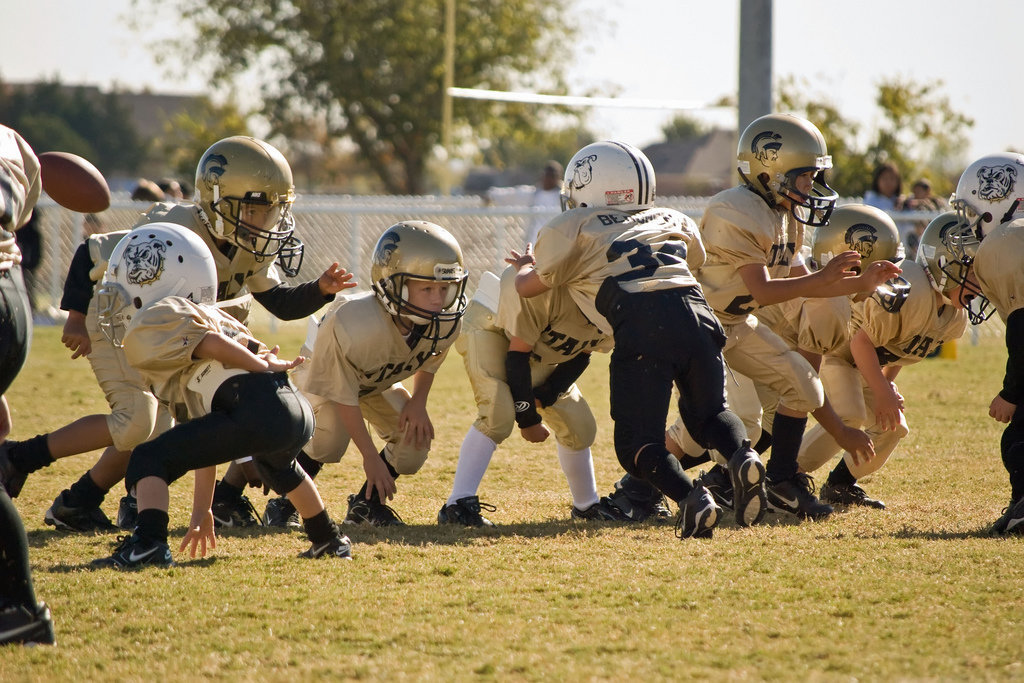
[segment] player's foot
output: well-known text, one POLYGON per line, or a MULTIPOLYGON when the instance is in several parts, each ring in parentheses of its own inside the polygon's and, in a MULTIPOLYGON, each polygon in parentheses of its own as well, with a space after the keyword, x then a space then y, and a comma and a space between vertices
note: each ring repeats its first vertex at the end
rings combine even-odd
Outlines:
POLYGON ((729 459, 728 472, 731 484, 736 521, 738 525, 743 527, 755 524, 762 518, 767 507, 766 494, 764 483, 765 469, 757 454, 750 446, 750 441, 744 441, 742 447, 729 459))
POLYGON ((110 568, 120 570, 137 568, 150 565, 164 567, 169 567, 174 565, 169 546, 165 543, 143 540, 135 534, 118 537, 119 544, 111 556, 92 561, 91 566, 95 568, 110 568))
POLYGON ((878 509, 886 509, 885 502, 869 497, 864 490, 858 484, 836 485, 827 480, 820 492, 821 501, 835 505, 852 505, 868 507, 878 509))
POLYGON ((46 603, 38 603, 35 610, 21 605, 13 605, 0 609, 0 645, 16 643, 29 644, 45 644, 52 645, 56 644, 54 629, 50 611, 46 603))
POLYGON ((992 533, 999 534, 1024 534, 1024 496, 1016 501, 1011 501, 1009 505, 1003 510, 1003 514, 993 525, 991 529, 992 533))
POLYGON ((496 506, 480 502, 478 496, 468 496, 458 499, 455 503, 443 505, 438 514, 438 524, 449 524, 479 527, 494 527, 493 523, 481 514, 481 510, 496 511, 496 506))
POLYGON ((266 525, 272 527, 277 527, 299 529, 303 526, 299 515, 293 504, 287 497, 282 496, 268 500, 263 518, 266 525))
POLYGON ((713 534, 713 529, 717 524, 721 515, 721 509, 715 502, 709 491, 702 486, 696 485, 681 505, 676 521, 676 535, 680 538, 711 538, 713 534))
POLYGON ((20 493, 27 478, 28 474, 15 465, 11 459, 9 452, 11 448, 16 442, 9 439, 0 444, 0 483, 11 498, 16 498, 20 493))
POLYGON ((729 510, 733 510, 733 487, 729 471, 722 465, 716 464, 701 475, 694 481, 708 489, 719 506, 729 510))
POLYGON ((356 524, 367 523, 377 527, 392 526, 405 526, 404 522, 394 509, 376 499, 367 500, 364 496, 353 494, 348 497, 348 509, 344 524, 356 524))
POLYGON ((607 497, 631 522, 641 522, 649 519, 660 522, 666 522, 672 518, 672 514, 662 493, 645 481, 627 474, 614 484, 614 491, 607 497))
POLYGON ((623 521, 627 522, 632 521, 609 497, 602 497, 599 501, 589 506, 585 510, 581 510, 573 506, 571 510, 571 519, 606 521, 623 521))
POLYGON ((64 490, 57 497, 44 515, 44 523, 63 531, 86 532, 98 531, 103 532, 116 530, 116 526, 110 521, 99 507, 76 507, 67 505, 67 500, 70 490, 64 490))
POLYGON ((133 531, 137 523, 138 514, 137 501, 135 497, 130 495, 126 495, 120 499, 116 520, 117 527, 122 530, 133 531))
POLYGON ((814 494, 815 488, 813 479, 805 473, 798 473, 791 478, 766 484, 768 504, 776 510, 793 514, 802 519, 821 520, 834 513, 832 506, 821 502, 814 494))
POLYGON ((314 559, 327 556, 331 556, 350 560, 352 559, 350 538, 340 532, 324 543, 320 544, 313 543, 309 549, 300 553, 299 557, 314 559))
POLYGON ((214 500, 211 506, 215 527, 220 528, 237 528, 263 525, 255 508, 247 496, 239 494, 238 498, 214 500))

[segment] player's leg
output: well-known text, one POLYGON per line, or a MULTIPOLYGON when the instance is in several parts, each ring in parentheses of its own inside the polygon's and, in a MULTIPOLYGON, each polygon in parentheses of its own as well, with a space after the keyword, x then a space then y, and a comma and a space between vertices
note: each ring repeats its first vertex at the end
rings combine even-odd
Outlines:
POLYGON ((1005 534, 1024 534, 1024 415, 1024 411, 1017 410, 1001 436, 1000 446, 1003 464, 1009 475, 1011 490, 1010 502, 991 528, 992 533, 1005 534))

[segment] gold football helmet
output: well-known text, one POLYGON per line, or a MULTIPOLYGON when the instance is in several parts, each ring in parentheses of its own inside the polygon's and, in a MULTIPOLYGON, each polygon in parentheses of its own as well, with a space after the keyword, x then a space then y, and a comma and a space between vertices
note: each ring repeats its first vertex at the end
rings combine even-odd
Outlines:
POLYGON ((924 267, 933 288, 949 298, 953 290, 962 285, 959 295, 960 303, 967 311, 971 324, 979 324, 991 317, 995 310, 976 283, 969 278, 971 264, 979 241, 971 225, 959 211, 949 211, 941 214, 930 222, 922 235, 916 260, 924 267))
POLYGON ((455 238, 444 228, 426 221, 405 221, 389 227, 379 239, 373 251, 371 270, 372 287, 379 301, 390 314, 403 316, 417 325, 428 327, 420 335, 436 343, 452 335, 467 306, 465 291, 468 274, 465 268, 462 250, 455 238), (442 311, 434 312, 414 305, 409 301, 408 280, 421 280, 448 283, 442 311), (447 324, 448 330, 442 330, 442 324, 447 324))
MULTIPOLYGON (((861 266, 854 269, 859 272, 875 261, 885 260, 896 262, 904 257, 897 227, 889 215, 874 207, 858 204, 850 204, 835 208, 828 224, 816 228, 812 236, 811 251, 811 267, 816 270, 824 266, 835 256, 846 251, 857 251, 861 258, 861 266)), ((874 295, 887 311, 895 313, 900 309, 909 294, 910 282, 898 275, 877 288, 874 295)))
POLYGON ((295 198, 292 173, 289 164, 280 152, 268 143, 251 137, 233 136, 218 141, 205 151, 198 165, 195 178, 196 202, 202 211, 207 225, 213 235, 255 255, 258 260, 275 257, 284 250, 286 258, 282 259, 282 268, 289 275, 296 274, 301 260, 301 243, 293 236, 294 220, 290 211, 295 198))
POLYGON ((781 200, 790 201, 793 218, 812 227, 826 224, 838 198, 837 194, 825 181, 825 171, 833 166, 822 133, 811 123, 802 118, 788 114, 771 114, 758 118, 749 124, 740 137, 737 153, 738 171, 748 186, 760 195, 773 207, 781 200), (796 186, 797 177, 809 171, 815 172, 810 194, 799 191, 796 186))

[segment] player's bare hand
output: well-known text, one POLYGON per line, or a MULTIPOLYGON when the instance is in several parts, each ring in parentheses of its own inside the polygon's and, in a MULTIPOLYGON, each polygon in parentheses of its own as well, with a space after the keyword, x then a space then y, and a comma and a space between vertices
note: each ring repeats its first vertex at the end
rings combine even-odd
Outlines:
POLYGON ((529 427, 523 428, 520 431, 523 438, 527 441, 533 443, 540 443, 544 441, 549 437, 550 433, 549 429, 541 422, 529 427))
POLYGON ((535 264, 535 259, 532 250, 533 246, 532 243, 527 243, 524 252, 521 254, 515 250, 510 250, 510 256, 505 258, 505 262, 516 267, 518 269, 535 264))
POLYGON ((860 290, 866 292, 873 291, 881 285, 902 273, 902 270, 895 264, 889 261, 882 260, 871 263, 860 276, 863 286, 860 290))
POLYGON ((318 282, 321 293, 326 296, 335 294, 345 289, 356 287, 357 283, 353 279, 353 274, 340 267, 339 263, 335 262, 325 270, 320 277, 318 282))
POLYGON ((1000 395, 996 395, 992 401, 989 408, 989 415, 998 422, 1005 423, 1009 423, 1016 411, 1016 405, 1005 400, 1000 395))
POLYGON ((179 547, 179 552, 184 552, 188 546, 190 558, 195 558, 198 548, 200 557, 206 557, 208 545, 211 550, 216 548, 216 539, 212 512, 208 509, 199 520, 194 519, 190 522, 190 526, 179 547))
POLYGON ((874 446, 870 437, 862 430, 844 425, 843 429, 836 439, 837 444, 845 451, 850 452, 855 464, 860 465, 866 463, 875 456, 874 446))
POLYGON ((894 430, 900 425, 900 415, 903 401, 900 396, 894 391, 880 391, 875 398, 875 418, 877 423, 883 430, 890 431, 894 430))
POLYGON ((69 316, 64 325, 61 341, 66 347, 72 351, 72 359, 88 355, 91 351, 91 340, 85 325, 84 318, 80 314, 69 316))
POLYGON ((397 489, 395 480, 391 475, 382 459, 375 454, 372 458, 364 458, 363 464, 367 482, 366 499, 370 499, 375 489, 381 501, 393 499, 397 489))
POLYGON ((818 271, 827 284, 832 284, 846 278, 857 276, 854 269, 860 265, 860 255, 855 251, 850 250, 841 253, 833 257, 818 271))
POLYGON ((404 433, 403 442, 407 444, 411 444, 418 449, 429 448, 431 442, 434 437, 434 429, 425 407, 420 405, 418 401, 411 400, 406 403, 399 417, 398 427, 400 431, 404 433))
POLYGON ((890 386, 898 401, 900 409, 904 410, 905 408, 903 395, 899 392, 898 388, 895 382, 890 382, 890 386))

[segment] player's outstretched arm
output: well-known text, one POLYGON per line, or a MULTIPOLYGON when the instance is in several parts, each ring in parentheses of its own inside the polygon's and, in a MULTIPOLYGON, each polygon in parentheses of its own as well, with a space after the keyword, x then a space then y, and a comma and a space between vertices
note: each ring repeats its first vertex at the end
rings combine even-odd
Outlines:
POLYGON ((860 328, 851 339, 850 349, 857 367, 874 395, 876 422, 885 430, 895 430, 900 423, 900 413, 902 406, 902 400, 896 393, 891 382, 883 372, 873 342, 864 330, 860 328))
POLYGON ((345 289, 356 287, 358 283, 353 280, 353 274, 340 267, 339 262, 335 262, 328 267, 320 277, 318 282, 321 293, 326 297, 333 295, 345 289))
POLYGON ((418 449, 429 448, 430 444, 434 437, 434 429, 429 417, 426 407, 427 400, 434 378, 434 374, 420 370, 413 377, 413 392, 400 414, 398 426, 400 431, 404 432, 404 443, 411 443, 418 449))

